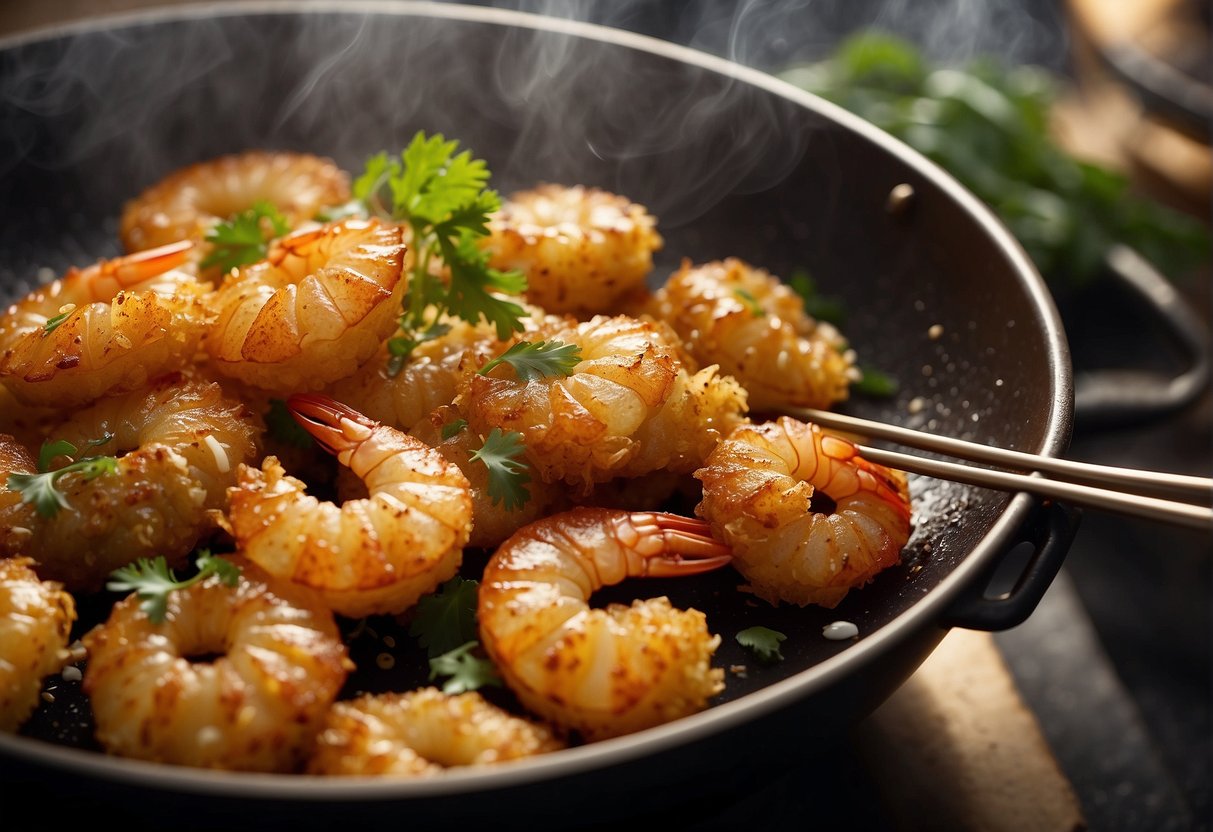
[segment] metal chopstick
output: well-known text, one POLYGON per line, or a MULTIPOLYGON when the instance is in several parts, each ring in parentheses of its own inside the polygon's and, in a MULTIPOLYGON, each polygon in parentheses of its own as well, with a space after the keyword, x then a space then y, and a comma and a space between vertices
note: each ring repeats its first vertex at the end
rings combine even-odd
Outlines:
POLYGON ((1024 491, 1092 507, 1203 529, 1213 528, 1213 510, 1207 506, 1213 499, 1213 479, 1090 464, 991 447, 827 411, 801 408, 789 409, 790 415, 828 427, 969 460, 1034 473, 1030 475, 995 471, 862 446, 861 453, 872 461, 907 471, 1005 491, 1024 491), (1200 505, 1163 499, 1159 495, 1199 501, 1200 505), (1131 494, 1119 489, 1132 489, 1131 494))

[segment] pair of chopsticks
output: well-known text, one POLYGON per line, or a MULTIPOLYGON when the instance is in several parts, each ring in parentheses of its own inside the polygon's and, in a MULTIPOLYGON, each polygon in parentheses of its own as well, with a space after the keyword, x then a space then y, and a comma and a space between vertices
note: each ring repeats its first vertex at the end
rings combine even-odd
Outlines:
POLYGON ((1205 530, 1213 530, 1213 479, 1085 463, 997 448, 831 412, 804 408, 788 409, 789 414, 824 427, 880 439, 973 462, 1005 468, 1013 472, 964 465, 859 445, 861 456, 873 462, 900 470, 1002 491, 1023 491, 1084 506, 1205 530))

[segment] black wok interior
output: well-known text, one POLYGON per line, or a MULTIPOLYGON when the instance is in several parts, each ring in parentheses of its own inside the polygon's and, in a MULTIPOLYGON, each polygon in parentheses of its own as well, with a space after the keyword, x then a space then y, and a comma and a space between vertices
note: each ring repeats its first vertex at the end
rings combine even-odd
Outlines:
MULTIPOLYGON (((928 174, 833 117, 740 80, 671 57, 569 34, 459 17, 319 12, 178 16, 77 29, 45 40, 10 43, 0 53, 0 298, 9 301, 38 280, 39 269, 61 270, 118 254, 117 221, 123 202, 176 167, 247 148, 293 149, 329 155, 354 173, 373 152, 400 150, 416 130, 444 133, 487 160, 502 193, 542 181, 579 182, 621 192, 652 209, 666 242, 652 281, 662 281, 684 256, 697 261, 736 255, 784 276, 802 268, 848 311, 842 328, 864 364, 879 368, 901 384, 894 398, 853 398, 843 410, 1030 452, 1055 446, 1066 395, 1045 330, 1046 315, 1013 262, 969 212, 928 174), (890 189, 905 182, 916 192, 904 211, 887 210, 890 189)), ((773 608, 737 592, 732 572, 650 587, 707 612, 711 628, 723 636, 717 666, 746 665, 745 676, 729 672, 723 703, 792 676, 853 646, 821 638, 821 627, 840 618, 858 623, 862 642, 924 598, 985 538, 1008 504, 1007 495, 919 479, 914 482, 917 528, 904 562, 834 610, 773 608), (761 666, 732 639, 737 630, 759 624, 787 633, 782 663, 761 666)), ((426 682, 422 665, 402 646, 391 674, 374 667, 379 644, 366 635, 354 641, 360 691, 426 682)), ((45 705, 24 733, 89 746, 87 730, 63 730, 88 718, 65 698, 59 706, 45 705)))

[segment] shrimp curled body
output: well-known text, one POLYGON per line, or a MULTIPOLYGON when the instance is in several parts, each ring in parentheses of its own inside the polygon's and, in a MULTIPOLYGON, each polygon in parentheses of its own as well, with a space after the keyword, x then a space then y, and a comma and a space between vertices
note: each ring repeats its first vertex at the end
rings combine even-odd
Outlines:
POLYGON ((501 545, 486 565, 479 591, 478 614, 481 640, 506 682, 526 708, 565 730, 576 730, 588 742, 642 730, 704 709, 708 699, 723 689, 723 671, 709 667, 720 638, 708 632, 705 615, 696 609, 678 610, 664 596, 595 610, 586 603, 594 591, 633 576, 674 576, 706 571, 729 563, 728 548, 706 536, 703 522, 666 514, 629 512, 580 507, 526 526, 501 545))
POLYGON ((864 460, 851 442, 824 432, 819 426, 782 417, 776 421, 740 427, 718 445, 695 477, 703 483, 703 498, 695 512, 710 522, 715 535, 733 546, 735 567, 747 578, 754 593, 772 603, 816 604, 832 609, 852 589, 866 584, 880 571, 898 563, 911 528, 911 504, 904 474, 864 460))
POLYGON ((63 667, 71 628, 76 619, 75 600, 56 582, 41 580, 34 570, 34 563, 28 557, 0 558, 0 732, 14 732, 27 720, 37 705, 44 677, 63 667))
POLYGON ((497 764, 563 748, 565 744, 543 725, 513 715, 488 702, 476 691, 450 696, 432 687, 409 692, 366 695, 333 705, 308 767, 308 773, 324 775, 383 775, 412 777, 438 775, 448 768, 497 764))
POLYGON ((215 769, 292 773, 301 769, 328 710, 352 668, 332 613, 305 595, 271 583, 253 563, 232 556, 241 573, 234 588, 214 576, 169 594, 165 621, 152 622, 135 593, 115 605, 107 621, 88 632, 83 640, 90 656, 82 683, 94 711, 97 738, 110 753, 156 762, 215 769))
POLYGON ((646 209, 621 196, 595 188, 547 184, 513 194, 490 220, 486 245, 494 268, 521 270, 527 277, 526 299, 550 312, 586 316, 612 312, 617 302, 643 285, 652 267, 652 254, 664 244, 655 228, 656 220, 646 209))
POLYGON ((183 565, 191 550, 216 527, 214 512, 222 508, 238 465, 253 458, 260 423, 242 404, 227 397, 217 383, 198 380, 184 381, 170 375, 149 389, 101 400, 55 427, 55 436, 82 448, 107 436, 111 439, 89 450, 90 455, 116 455, 116 470, 88 479, 75 472, 63 475, 56 484, 67 504, 51 516, 43 516, 16 491, 4 485, 10 473, 29 474, 36 469, 33 455, 13 438, 0 436, 0 555, 25 553, 37 560, 41 576, 63 582, 70 591, 88 592, 100 589, 110 572, 141 557, 164 556, 173 568, 183 565))
POLYGON ((230 491, 230 523, 241 552, 275 576, 309 586, 336 612, 349 617, 401 613, 457 572, 472 522, 471 486, 458 468, 420 440, 372 420, 324 396, 300 394, 287 401, 300 423, 366 484, 370 497, 346 501, 341 506, 308 495, 302 482, 285 474, 276 458, 268 457, 259 469, 243 465, 237 486, 230 491))
POLYGON ((373 220, 349 220, 291 234, 273 243, 266 259, 229 274, 214 294, 215 321, 203 341, 217 371, 261 390, 283 394, 301 390, 313 390, 350 375, 375 352, 396 327, 399 304, 408 282, 404 274, 407 253, 400 228, 373 220))
POLYGON ((84 269, 73 269, 61 278, 11 306, 0 320, 0 380, 24 405, 70 407, 86 404, 106 394, 128 392, 165 373, 181 369, 193 360, 208 319, 204 301, 206 290, 187 266, 188 242, 97 263, 84 269))

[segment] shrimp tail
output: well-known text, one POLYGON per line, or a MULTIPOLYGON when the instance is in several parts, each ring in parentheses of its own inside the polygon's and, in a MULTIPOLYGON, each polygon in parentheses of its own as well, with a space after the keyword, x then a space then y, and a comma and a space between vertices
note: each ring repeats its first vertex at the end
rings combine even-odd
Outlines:
POLYGON ((336 455, 353 450, 369 437, 370 431, 379 426, 377 422, 346 405, 320 394, 295 394, 288 399, 287 406, 295 420, 329 452, 336 455))
POLYGON ((710 534, 710 526, 704 521, 667 513, 635 513, 630 516, 628 525, 639 536, 634 545, 643 555, 643 575, 651 577, 676 577, 704 573, 728 565, 732 560, 732 552, 729 546, 713 539, 710 534), (654 552, 651 556, 647 550, 651 548, 654 552))

